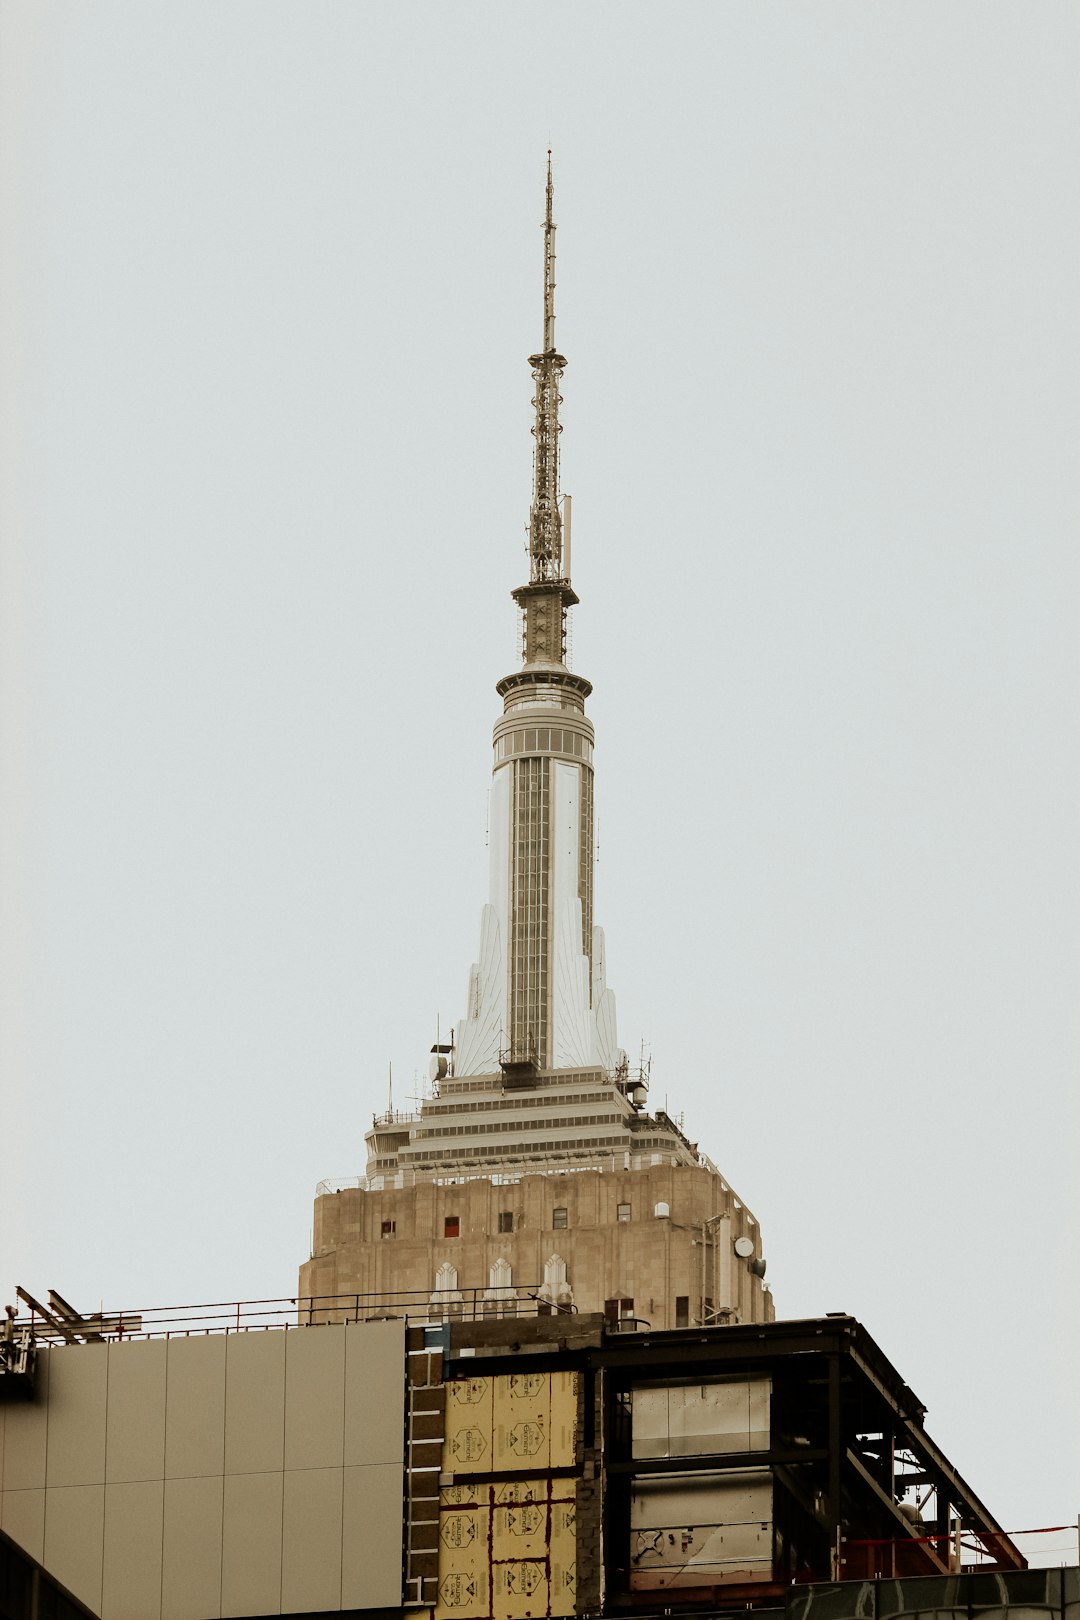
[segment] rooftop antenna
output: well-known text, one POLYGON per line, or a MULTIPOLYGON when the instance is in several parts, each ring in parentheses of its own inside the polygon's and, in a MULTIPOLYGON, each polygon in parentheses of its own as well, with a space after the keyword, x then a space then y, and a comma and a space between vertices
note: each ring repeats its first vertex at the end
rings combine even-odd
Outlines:
POLYGON ((558 417, 561 377, 567 361, 555 349, 555 225, 553 219, 553 190, 551 149, 547 154, 544 233, 544 302, 542 350, 529 358, 535 384, 534 465, 534 487, 529 529, 530 580, 533 584, 563 579, 562 524, 559 496, 558 417))
POLYGON ((567 611, 579 601, 570 583, 567 549, 569 518, 560 501, 559 452, 561 386, 566 360, 555 347, 555 225, 553 217, 552 155, 549 147, 547 155, 544 231, 543 314, 543 346, 528 359, 534 387, 533 462, 534 479, 528 526, 529 582, 511 593, 522 612, 522 662, 565 666, 567 647, 567 611))
POLYGON ((393 1111, 392 1067, 392 1061, 388 1066, 388 1112, 392 1117, 393 1111))
POLYGON ((554 339, 555 317, 554 311, 555 259, 553 209, 552 148, 548 147, 547 154, 546 200, 545 224, 544 337, 543 348, 545 353, 554 353, 554 339))

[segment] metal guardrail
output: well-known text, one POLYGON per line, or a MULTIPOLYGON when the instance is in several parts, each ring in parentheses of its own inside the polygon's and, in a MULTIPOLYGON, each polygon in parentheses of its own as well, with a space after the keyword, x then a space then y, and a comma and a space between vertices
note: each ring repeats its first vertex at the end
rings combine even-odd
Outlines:
MULTIPOLYGON (((406 1189, 421 1185, 452 1186, 478 1181, 488 1181, 496 1185, 517 1184, 525 1176, 557 1176, 594 1171, 607 1174, 631 1170, 636 1171, 667 1162, 675 1166, 684 1166, 686 1161, 675 1154, 651 1152, 616 1152, 583 1157, 569 1154, 564 1162, 552 1163, 550 1154, 535 1163, 523 1161, 491 1168, 449 1173, 411 1168, 370 1176, 327 1177, 318 1182, 315 1197, 321 1197, 347 1190, 378 1192, 406 1189)), ((725 1191, 731 1191, 729 1185, 708 1156, 698 1150, 694 1167, 704 1169, 717 1176, 725 1191)))
POLYGON ((351 1293, 246 1301, 225 1301, 113 1311, 95 1317, 90 1331, 83 1333, 78 1324, 67 1321, 63 1333, 53 1318, 48 1320, 34 1311, 13 1320, 13 1333, 24 1342, 55 1343, 112 1341, 290 1329, 310 1325, 401 1318, 414 1325, 450 1321, 480 1321, 554 1314, 560 1309, 540 1297, 541 1283, 533 1285, 513 1285, 496 1289, 404 1290, 373 1294, 351 1293))
POLYGON ((373 1127, 391 1128, 401 1126, 410 1126, 419 1123, 422 1117, 419 1112, 410 1111, 386 1110, 373 1116, 373 1127))

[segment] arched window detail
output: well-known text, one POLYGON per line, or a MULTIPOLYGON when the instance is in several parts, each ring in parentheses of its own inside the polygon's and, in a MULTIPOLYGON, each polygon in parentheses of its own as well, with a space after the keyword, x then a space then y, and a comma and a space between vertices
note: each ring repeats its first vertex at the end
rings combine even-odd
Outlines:
POLYGON ((573 1305, 573 1292, 568 1280, 566 1262, 557 1254, 552 1254, 544 1264, 544 1280, 538 1298, 558 1310, 570 1310, 573 1305))
POLYGON ((438 1268, 435 1274, 435 1286, 429 1302, 434 1307, 462 1304, 463 1297, 458 1286, 458 1270, 449 1262, 443 1262, 438 1268))
POLYGON ((500 1257, 489 1267, 489 1285, 485 1292, 485 1299, 509 1300, 514 1297, 512 1285, 512 1271, 510 1263, 504 1258, 500 1257))

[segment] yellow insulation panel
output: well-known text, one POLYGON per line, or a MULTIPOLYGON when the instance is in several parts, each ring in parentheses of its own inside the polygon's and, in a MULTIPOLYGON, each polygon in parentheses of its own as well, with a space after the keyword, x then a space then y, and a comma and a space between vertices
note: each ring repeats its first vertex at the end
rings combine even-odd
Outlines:
POLYGON ((489 1536, 490 1532, 490 1510, 486 1507, 455 1505, 440 1510, 438 1601, 435 1610, 436 1620, 451 1616, 456 1620, 485 1620, 491 1613, 489 1536))
POLYGON ((497 1376, 493 1381, 493 1468, 500 1471, 527 1468, 546 1469, 550 1464, 549 1426, 550 1422, 551 1376, 537 1372, 497 1376))
POLYGON ((560 1484, 545 1477, 543 1478, 497 1482, 492 1486, 493 1502, 497 1505, 533 1502, 544 1502, 548 1500, 554 1487, 560 1484))
POLYGON ((494 1506, 491 1513, 492 1537, 491 1551, 493 1561, 539 1558, 546 1559, 549 1541, 549 1509, 546 1503, 539 1501, 525 1501, 518 1503, 494 1506))
POLYGON ((440 1494, 439 1597, 433 1620, 540 1620, 544 1617, 573 1617, 576 1607, 576 1481, 539 1476, 511 1481, 475 1482, 445 1487, 440 1494))
POLYGON ((443 1470, 453 1474, 575 1467, 578 1436, 578 1375, 572 1372, 549 1374, 528 1372, 451 1381, 447 1384, 446 1429, 443 1456, 443 1470))
POLYGON ((451 1473, 487 1471, 493 1469, 492 1443, 493 1380, 488 1378, 471 1378, 448 1382, 446 1386, 445 1433, 443 1460, 444 1469, 451 1473))
POLYGON ((543 1562, 527 1560, 492 1564, 492 1613, 500 1620, 528 1620, 532 1617, 550 1615, 548 1573, 543 1562))
POLYGON ((439 1598, 432 1620, 531 1620, 574 1616, 576 1591, 575 1480, 550 1477, 548 1469, 571 1469, 577 1464, 579 1377, 573 1372, 547 1373, 527 1372, 454 1380, 446 1384, 446 1423, 442 1470, 454 1480, 440 1492, 439 1598), (456 1482, 455 1476, 521 1472, 518 1479, 456 1482))
POLYGON ((558 1372, 549 1375, 550 1389, 549 1441, 550 1445, 550 1467, 575 1467, 578 1435, 578 1396, 579 1376, 572 1372, 558 1372))
POLYGON ((550 1565, 549 1592, 552 1615, 574 1615, 576 1592, 576 1504, 572 1497, 568 1500, 554 1501, 551 1505, 549 1552, 550 1565))
POLYGON ((456 1484, 443 1488, 440 1493, 440 1509, 448 1509, 483 1505, 487 1505, 489 1496, 489 1488, 486 1484, 476 1483, 456 1484))

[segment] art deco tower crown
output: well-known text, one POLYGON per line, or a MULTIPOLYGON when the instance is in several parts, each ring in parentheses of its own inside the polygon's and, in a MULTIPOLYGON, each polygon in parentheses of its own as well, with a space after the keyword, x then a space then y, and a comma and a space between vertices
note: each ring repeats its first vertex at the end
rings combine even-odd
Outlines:
POLYGON ((505 709, 494 730, 490 900, 483 914, 480 958, 471 973, 467 1014, 458 1032, 456 1075, 588 1067, 614 1071, 619 1065, 613 996, 605 986, 603 936, 593 925, 593 729, 583 710, 591 685, 566 667, 566 615, 578 600, 569 579, 569 501, 562 503, 559 483, 560 389, 566 360, 555 348, 555 233, 551 163, 549 153, 544 228, 543 348, 528 359, 534 382, 534 475, 529 527, 529 581, 512 593, 523 616, 523 667, 497 684, 505 709))
POLYGON ((619 1319, 641 1315, 658 1327, 771 1317, 756 1220, 710 1161, 663 1109, 647 1110, 647 1077, 633 1072, 617 1043, 614 996, 606 984, 604 940, 593 919, 593 728, 584 711, 591 684, 566 666, 566 614, 577 599, 570 581, 569 503, 559 486, 559 394, 566 362, 554 345, 555 233, 549 153, 544 224, 543 347, 529 359, 534 385, 534 476, 528 534, 529 576, 513 594, 523 619, 522 666, 496 683, 504 708, 495 725, 489 824, 489 898, 482 911, 480 952, 470 972, 466 1013, 451 1043, 433 1048, 432 1087, 413 1114, 377 1114, 366 1136, 366 1175, 319 1185, 312 1254, 301 1273, 301 1294, 405 1298, 412 1289, 438 1314, 600 1311, 619 1319))

